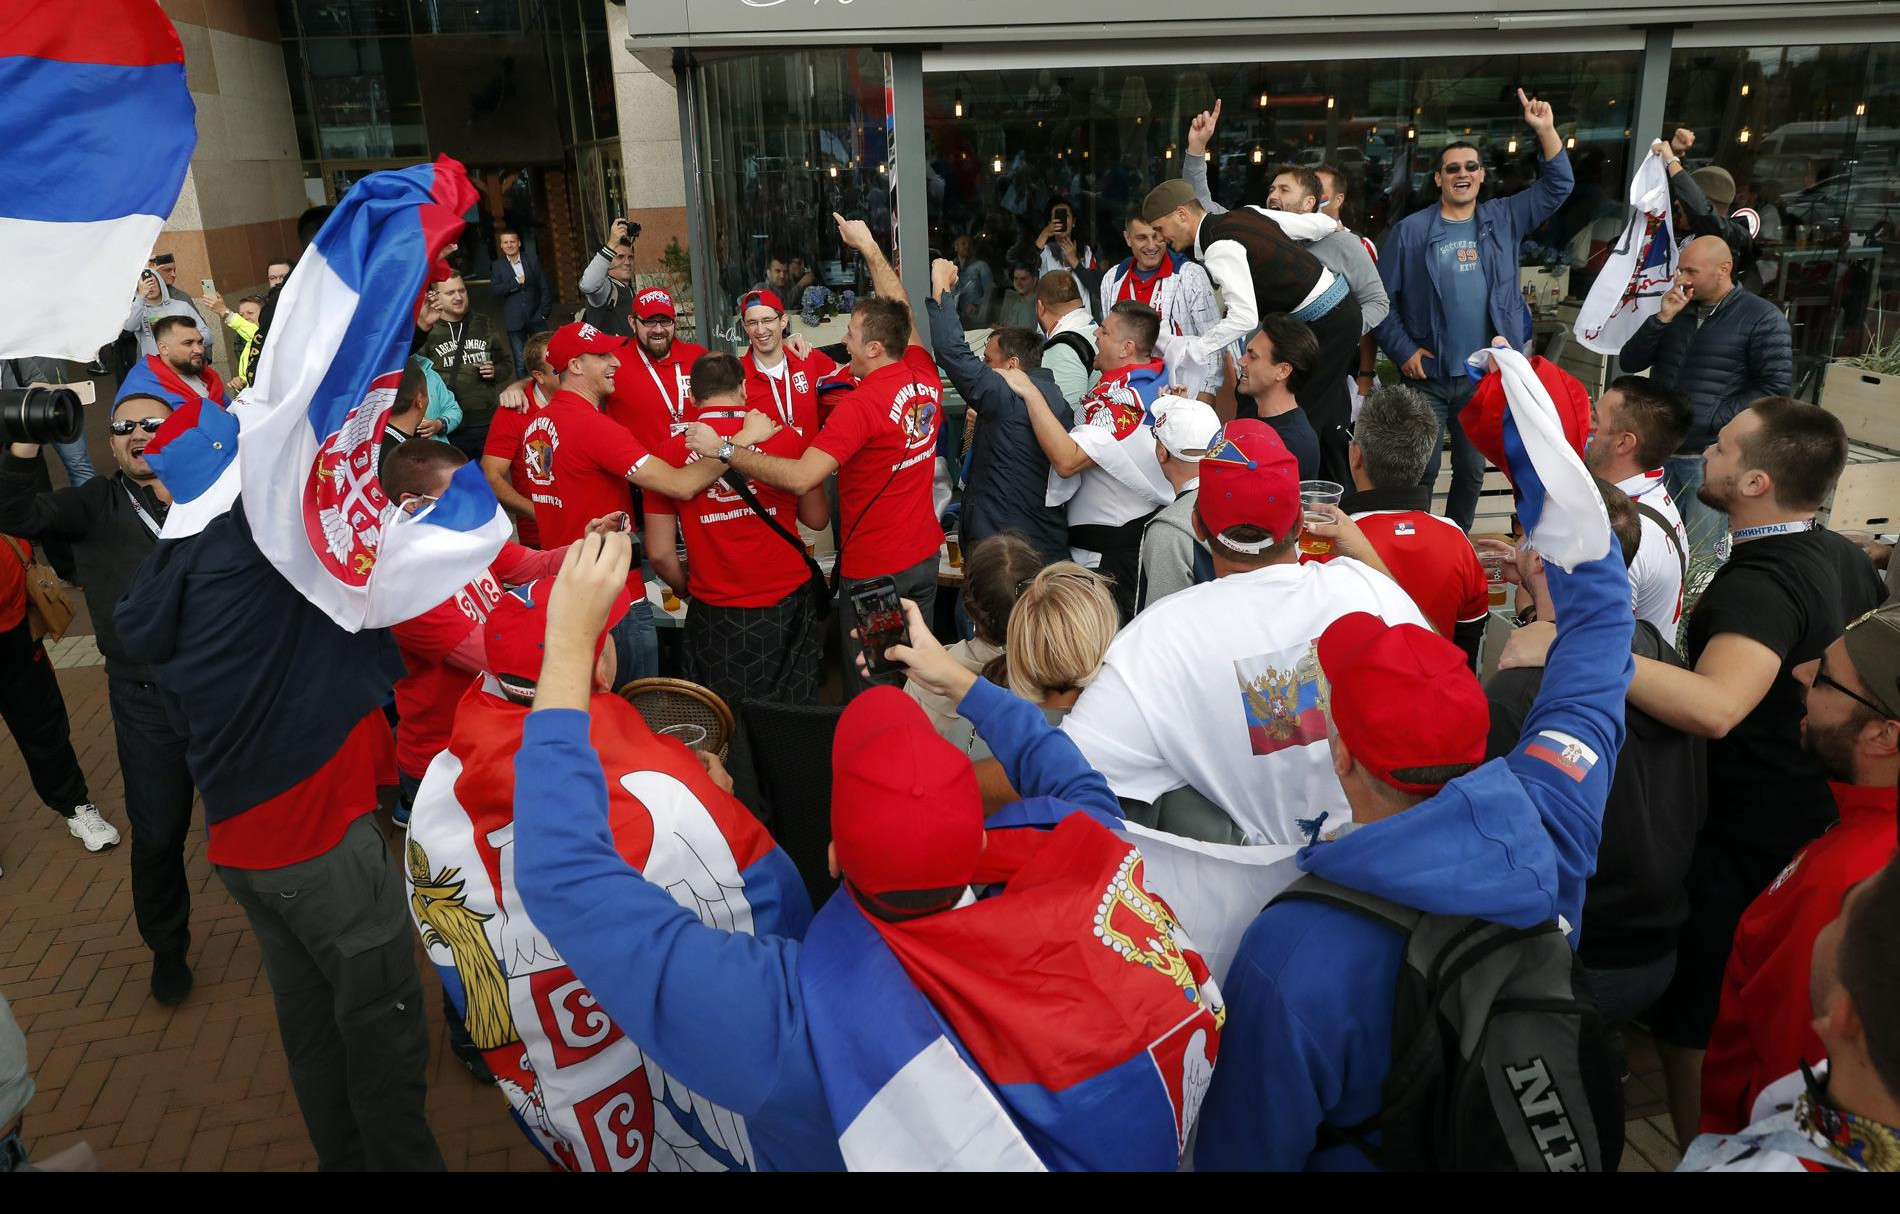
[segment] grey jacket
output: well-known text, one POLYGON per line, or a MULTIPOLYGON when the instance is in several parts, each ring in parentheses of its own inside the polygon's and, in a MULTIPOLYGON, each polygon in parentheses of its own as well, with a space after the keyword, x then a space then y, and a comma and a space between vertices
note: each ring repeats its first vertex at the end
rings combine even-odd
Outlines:
POLYGON ((1169 595, 1197 584, 1195 567, 1198 552, 1203 563, 1212 561, 1208 548, 1194 535, 1193 514, 1199 488, 1186 491, 1152 517, 1144 531, 1140 552, 1138 611, 1169 595))
POLYGON ((1691 398, 1695 420, 1678 452, 1688 454, 1702 451, 1729 420, 1760 397, 1788 394, 1792 386, 1792 343, 1789 322, 1772 303, 1751 293, 1738 283, 1713 308, 1685 308, 1667 325, 1656 315, 1646 320, 1626 342, 1618 357, 1625 371, 1637 372, 1649 369, 1657 382, 1675 387, 1691 398))
POLYGON ((172 298, 166 298, 157 303, 151 303, 140 294, 135 297, 123 328, 137 337, 141 356, 158 354, 157 343, 153 333, 154 324, 164 316, 180 316, 190 320, 197 326, 205 338, 207 361, 211 360, 213 336, 196 310, 188 301, 172 298))
MULTIPOLYGON (((1361 310, 1362 334, 1369 332, 1386 317, 1390 305, 1384 282, 1375 263, 1358 235, 1342 228, 1303 246, 1326 268, 1344 277, 1361 310)), ((1182 178, 1192 186, 1201 205, 1209 214, 1223 214, 1229 209, 1214 201, 1209 190, 1206 162, 1199 157, 1187 156, 1183 163, 1182 178)))

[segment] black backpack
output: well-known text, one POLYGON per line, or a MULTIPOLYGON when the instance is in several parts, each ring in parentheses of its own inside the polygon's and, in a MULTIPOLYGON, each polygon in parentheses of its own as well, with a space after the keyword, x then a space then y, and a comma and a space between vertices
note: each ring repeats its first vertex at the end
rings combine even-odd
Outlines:
POLYGON ((1614 1171, 1623 1146, 1623 1105, 1610 1045, 1577 957, 1554 921, 1523 930, 1469 917, 1430 915, 1307 874, 1270 902, 1300 899, 1322 902, 1388 925, 1408 939, 1396 984, 1391 1064, 1378 1115, 1353 1127, 1321 1127, 1320 1148, 1350 1143, 1387 1171, 1614 1171))

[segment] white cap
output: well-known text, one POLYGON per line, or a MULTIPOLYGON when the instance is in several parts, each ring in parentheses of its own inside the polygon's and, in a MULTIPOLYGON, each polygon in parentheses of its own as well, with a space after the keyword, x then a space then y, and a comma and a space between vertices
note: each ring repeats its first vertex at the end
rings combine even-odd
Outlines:
POLYGON ((1221 420, 1212 407, 1200 401, 1173 395, 1157 396, 1150 409, 1156 417, 1154 432, 1173 458, 1187 462, 1198 462, 1221 430, 1221 420))

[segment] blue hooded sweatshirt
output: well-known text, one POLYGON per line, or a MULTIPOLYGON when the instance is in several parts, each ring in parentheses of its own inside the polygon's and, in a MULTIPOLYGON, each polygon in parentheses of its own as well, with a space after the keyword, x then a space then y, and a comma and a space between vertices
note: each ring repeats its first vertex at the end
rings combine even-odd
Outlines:
MULTIPOLYGON (((1560 919, 1576 947, 1586 880, 1594 872, 1604 804, 1624 734, 1624 701, 1634 666, 1628 651, 1633 625, 1626 572, 1615 549, 1609 557, 1582 565, 1572 574, 1546 567, 1560 627, 1541 688, 1515 751, 1451 782, 1426 802, 1301 851, 1300 868, 1330 880, 1432 914, 1469 915, 1520 928, 1560 919), (1558 766, 1568 738, 1597 755, 1592 765, 1558 766)), ((1387 926, 1339 908, 1299 899, 1270 907, 1252 923, 1221 986, 1229 1009, 1217 1067, 1202 1111, 1195 1163, 1197 1170, 1374 1170, 1364 1155, 1351 1145, 1316 1150, 1320 1126, 1351 1127, 1376 1116, 1390 1065, 1393 1001, 1406 938, 1387 926)))
MULTIPOLYGON (((545 710, 528 714, 516 763, 516 885, 534 920, 620 1028, 666 1072, 696 1092, 744 1118, 758 1170, 842 1170, 843 1160, 814 1054, 799 975, 801 944, 792 939, 736 934, 709 927, 621 859, 607 827, 607 793, 600 763, 589 741, 587 713, 575 710, 545 710)), ((1026 798, 1039 795, 1120 818, 1119 802, 1066 736, 1047 724, 1038 708, 981 679, 959 706, 1026 798)))

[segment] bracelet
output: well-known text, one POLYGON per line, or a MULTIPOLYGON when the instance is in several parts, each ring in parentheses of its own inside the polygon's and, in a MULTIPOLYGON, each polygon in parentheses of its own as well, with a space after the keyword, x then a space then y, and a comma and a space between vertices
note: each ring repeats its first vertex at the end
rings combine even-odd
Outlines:
POLYGON ((1681 163, 1681 156, 1671 155, 1665 162, 1666 165, 1672 165, 1681 163))

